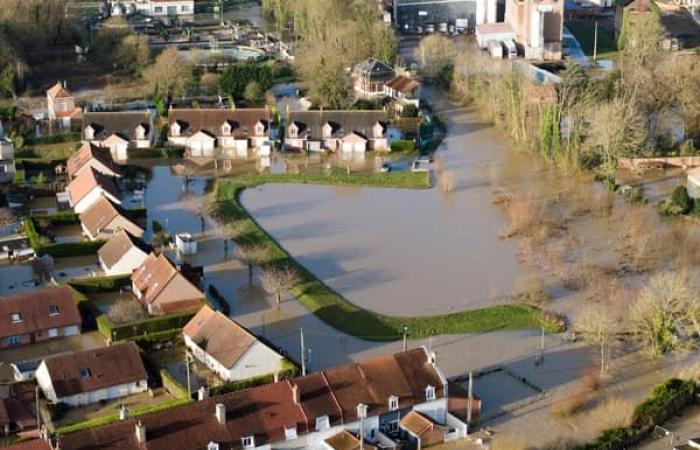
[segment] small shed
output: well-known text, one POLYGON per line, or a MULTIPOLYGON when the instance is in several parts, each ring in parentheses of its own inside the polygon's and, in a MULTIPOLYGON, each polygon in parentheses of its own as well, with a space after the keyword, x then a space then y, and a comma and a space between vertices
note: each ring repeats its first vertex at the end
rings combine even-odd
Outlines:
POLYGON ((483 49, 487 48, 490 41, 507 42, 515 40, 516 36, 514 31, 510 24, 506 23, 486 23, 484 24, 480 24, 476 26, 475 36, 479 47, 483 49))
POLYGON ((176 247, 179 252, 185 255, 193 254, 197 254, 197 242, 191 234, 186 232, 184 233, 180 233, 176 235, 176 247))

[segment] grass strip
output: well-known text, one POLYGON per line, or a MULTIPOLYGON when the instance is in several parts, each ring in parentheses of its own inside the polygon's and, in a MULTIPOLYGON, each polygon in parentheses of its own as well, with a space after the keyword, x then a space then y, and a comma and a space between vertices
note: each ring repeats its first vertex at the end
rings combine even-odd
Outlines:
POLYGON ((497 306, 434 316, 406 317, 397 317, 378 314, 354 305, 324 283, 300 264, 271 236, 259 225, 242 205, 240 199, 242 193, 245 189, 265 183, 337 184, 376 187, 409 188, 426 188, 430 186, 429 174, 399 173, 384 174, 322 175, 273 174, 245 176, 218 180, 216 186, 216 214, 223 223, 240 222, 244 231, 235 238, 238 243, 261 245, 267 248, 269 256, 269 264, 294 267, 299 271, 301 282, 291 291, 299 302, 323 321, 343 332, 365 340, 384 341, 396 340, 402 337, 404 326, 408 327, 409 337, 419 338, 440 334, 481 333, 501 329, 519 329, 544 327, 547 332, 559 332, 566 328, 562 319, 530 306, 518 304, 497 306))

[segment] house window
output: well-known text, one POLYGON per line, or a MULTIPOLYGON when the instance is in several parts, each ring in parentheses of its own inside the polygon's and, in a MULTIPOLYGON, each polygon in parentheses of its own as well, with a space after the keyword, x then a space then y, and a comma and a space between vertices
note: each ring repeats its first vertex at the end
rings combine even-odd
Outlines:
POLYGON ((48 310, 48 314, 51 316, 55 316, 59 314, 59 309, 57 305, 49 305, 48 310))
POLYGON ((319 417, 316 418, 316 431, 321 431, 330 428, 329 419, 330 418, 326 415, 319 417))
POLYGON ((388 433, 393 433, 397 432, 399 428, 399 424, 398 420, 396 420, 388 423, 387 428, 386 428, 388 433))
POLYGON ((220 448, 218 443, 211 441, 207 446, 207 450, 219 450, 219 448, 220 448))
POLYGON ((254 436, 247 436, 242 438, 242 444, 243 448, 253 448, 255 445, 254 440, 254 436))
MULTIPOLYGON (((181 5, 181 11, 184 12, 188 12, 189 10, 189 5, 181 5)), ((218 449, 218 446, 217 447, 218 449)))
POLYGON ((292 440, 297 439, 297 430, 296 426, 292 426, 294 427, 288 427, 290 428, 285 427, 285 439, 288 440, 292 440))
POLYGON ((154 8, 154 13, 162 13, 163 11, 163 7, 161 6, 157 6, 155 7, 154 8))
POLYGON ((22 322, 22 319, 20 313, 12 313, 11 316, 11 322, 14 323, 18 323, 22 322))
POLYGON ((80 377, 81 379, 85 379, 90 378, 91 374, 91 372, 89 368, 83 368, 81 369, 80 370, 80 377))
POLYGON ((392 411, 394 411, 398 409, 399 407, 399 398, 396 396, 393 395, 389 397, 389 409, 392 411))
POLYGON ((426 387, 426 401, 432 401, 436 399, 436 390, 434 386, 430 385, 426 387))
POLYGON ((20 344, 21 340, 21 336, 8 336, 5 341, 7 345, 16 345, 20 344))
POLYGON ((293 125, 289 127, 289 134, 291 138, 295 138, 297 137, 298 129, 296 126, 293 125))

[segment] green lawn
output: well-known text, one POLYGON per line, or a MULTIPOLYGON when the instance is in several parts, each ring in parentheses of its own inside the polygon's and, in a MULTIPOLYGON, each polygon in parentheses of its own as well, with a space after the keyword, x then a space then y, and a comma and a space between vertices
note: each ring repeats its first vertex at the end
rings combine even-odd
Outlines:
MULTIPOLYGON (((578 40, 583 50, 587 56, 592 56, 594 47, 595 23, 593 20, 575 19, 566 22, 565 25, 578 40)), ((613 59, 617 57, 618 50, 616 41, 614 37, 614 32, 612 25, 604 21, 599 21, 597 59, 613 59)))
POLYGON ((430 184, 429 174, 423 173, 398 172, 385 174, 319 175, 298 175, 288 174, 248 175, 218 180, 216 186, 216 213, 219 219, 225 223, 239 222, 243 224, 236 239, 238 243, 264 245, 268 250, 269 264, 293 266, 299 271, 301 282, 291 293, 311 312, 328 324, 345 333, 368 340, 385 341, 401 339, 404 325, 408 327, 410 337, 418 338, 441 334, 477 333, 501 329, 537 328, 543 323, 548 332, 558 332, 564 330, 564 324, 559 318, 529 306, 520 304, 504 305, 443 315, 404 318, 382 315, 358 307, 333 290, 300 264, 254 220, 240 202, 240 195, 246 188, 265 183, 299 183, 332 184, 395 188, 428 188, 430 184))
POLYGON ((62 143, 42 144, 35 144, 29 145, 17 151, 17 160, 23 160, 49 162, 60 160, 67 160, 80 146, 80 142, 60 142, 62 143))

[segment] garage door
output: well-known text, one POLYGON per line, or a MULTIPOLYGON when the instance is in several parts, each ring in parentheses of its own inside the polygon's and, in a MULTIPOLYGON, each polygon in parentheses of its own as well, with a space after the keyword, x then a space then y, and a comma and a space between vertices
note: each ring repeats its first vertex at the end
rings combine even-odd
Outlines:
POLYGON ((235 142, 236 152, 237 156, 245 156, 247 155, 247 151, 248 145, 247 140, 238 140, 235 142))
POLYGON ((354 148, 354 144, 351 142, 343 142, 342 145, 342 151, 345 152, 353 152, 354 148))
POLYGON ((209 145, 208 145, 204 143, 202 145, 202 150, 203 156, 208 157, 213 157, 214 155, 214 151, 213 144, 209 145))
POLYGON ((195 157, 199 157, 202 156, 202 142, 200 141, 192 141, 190 144, 190 150, 191 156, 195 157))

